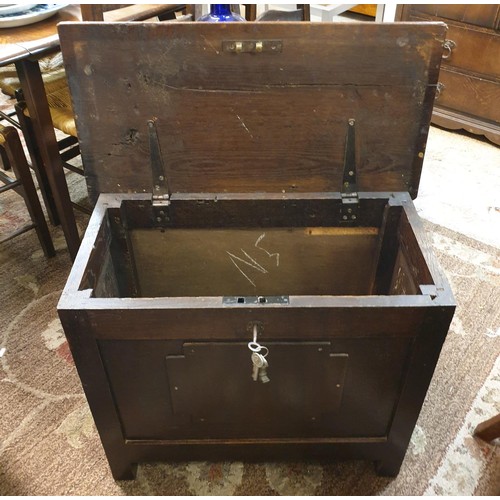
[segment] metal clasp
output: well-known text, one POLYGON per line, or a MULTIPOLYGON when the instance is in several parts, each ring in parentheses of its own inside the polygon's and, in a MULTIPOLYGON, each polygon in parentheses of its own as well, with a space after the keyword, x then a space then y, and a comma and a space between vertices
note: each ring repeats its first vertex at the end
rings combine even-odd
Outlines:
POLYGON ((458 45, 453 40, 445 39, 444 43, 443 44, 443 48, 449 52, 447 52, 442 54, 442 59, 446 59, 445 60, 450 58, 452 54, 452 50, 458 45))
POLYGON ((282 52, 283 42, 280 40, 244 40, 238 41, 226 40, 222 42, 222 50, 225 52, 230 52, 239 54, 242 53, 262 53, 264 52, 274 54, 282 52))
POLYGON ((438 82, 436 86, 435 100, 438 100, 440 96, 442 91, 445 89, 445 85, 441 82, 438 82))

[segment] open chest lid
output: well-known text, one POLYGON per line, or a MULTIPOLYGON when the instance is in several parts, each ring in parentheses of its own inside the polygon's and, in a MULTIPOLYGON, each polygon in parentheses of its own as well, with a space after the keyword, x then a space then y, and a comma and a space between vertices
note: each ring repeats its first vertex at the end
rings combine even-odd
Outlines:
POLYGON ((443 23, 190 23, 63 23, 58 26, 90 196, 95 201, 101 192, 152 192, 152 165, 163 169, 166 182, 159 187, 172 193, 337 192, 347 189, 370 192, 408 191, 414 198, 417 194, 446 29, 443 23), (350 170, 356 182, 348 187, 350 170))

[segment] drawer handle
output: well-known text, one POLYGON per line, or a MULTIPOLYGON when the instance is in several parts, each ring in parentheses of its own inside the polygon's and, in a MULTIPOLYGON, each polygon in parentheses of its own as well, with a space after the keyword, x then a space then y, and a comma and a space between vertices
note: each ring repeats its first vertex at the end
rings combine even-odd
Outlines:
POLYGON ((435 100, 439 99, 440 96, 442 91, 445 89, 445 85, 443 83, 439 82, 438 81, 436 88, 435 100))
POLYGON ((447 52, 443 52, 442 59, 446 60, 450 58, 453 50, 457 45, 453 40, 445 39, 443 46, 443 47, 447 52))

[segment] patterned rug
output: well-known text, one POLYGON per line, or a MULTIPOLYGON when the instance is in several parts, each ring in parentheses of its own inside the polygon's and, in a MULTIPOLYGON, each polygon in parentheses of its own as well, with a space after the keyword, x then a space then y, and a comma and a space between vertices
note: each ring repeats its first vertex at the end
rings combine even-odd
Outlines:
MULTIPOLYGON (((172 464, 140 464, 136 481, 113 481, 55 309, 71 265, 60 228, 51 228, 57 253, 53 259, 45 259, 33 230, 0 246, 0 353, 5 349, 0 361, 0 494, 5 495, 424 495, 500 495, 500 448, 498 443, 488 444, 471 436, 478 423, 500 412, 500 250, 435 224, 423 221, 436 254, 452 286, 458 307, 398 478, 377 477, 372 463, 359 461, 295 463, 192 462, 172 464)), ((0 236, 27 221, 27 214, 21 198, 10 191, 0 197, 0 236)), ((81 178, 69 173, 68 180, 73 199, 80 199, 86 191, 81 178)), ((82 233, 88 221, 87 217, 77 213, 79 229, 82 233)), ((425 168, 440 168, 439 161, 425 168)))

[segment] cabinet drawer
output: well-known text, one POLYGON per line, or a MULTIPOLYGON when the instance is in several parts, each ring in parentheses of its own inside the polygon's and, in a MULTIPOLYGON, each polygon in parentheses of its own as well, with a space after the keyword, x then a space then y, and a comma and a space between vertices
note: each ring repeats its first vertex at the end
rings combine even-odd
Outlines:
POLYGON ((498 28, 498 17, 500 9, 499 5, 468 5, 464 4, 460 5, 444 4, 430 4, 426 5, 412 5, 410 12, 417 15, 421 13, 427 15, 461 22, 489 28, 498 28))
POLYGON ((487 80, 452 71, 446 68, 442 68, 440 73, 439 80, 444 86, 436 103, 436 107, 442 107, 466 113, 472 116, 477 116, 495 123, 500 123, 500 84, 487 80))
POLYGON ((452 41, 455 45, 449 53, 445 51, 443 63, 444 67, 449 66, 485 75, 489 75, 493 78, 500 78, 500 35, 459 26, 449 25, 448 32, 446 38, 452 41))

